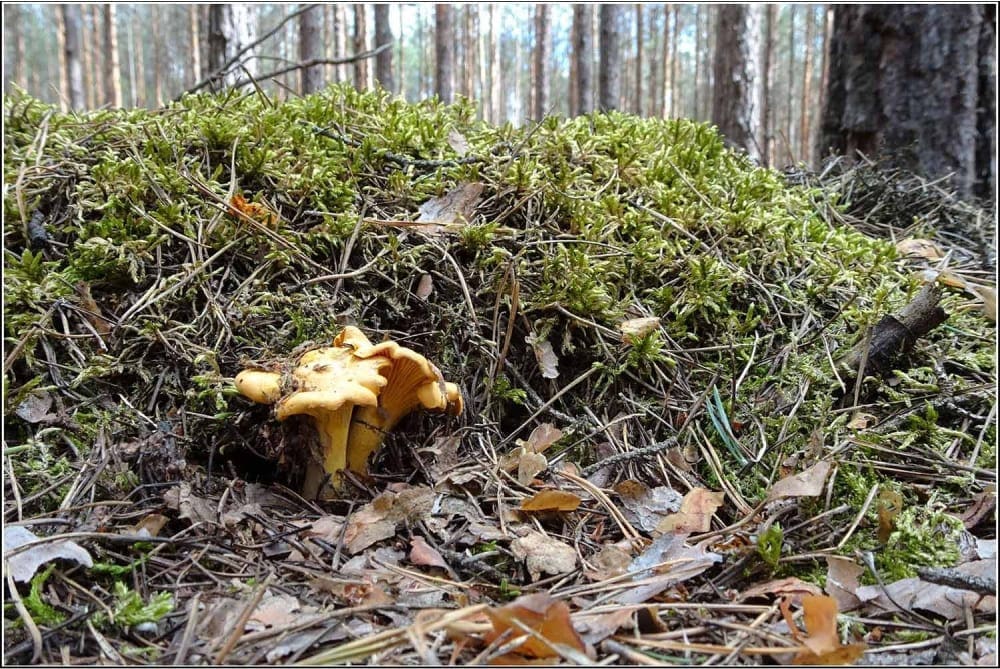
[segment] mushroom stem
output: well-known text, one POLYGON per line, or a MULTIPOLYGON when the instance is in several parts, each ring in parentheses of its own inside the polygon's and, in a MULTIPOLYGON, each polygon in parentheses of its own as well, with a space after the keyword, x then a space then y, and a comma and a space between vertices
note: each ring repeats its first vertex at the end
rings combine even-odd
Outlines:
POLYGON ((347 404, 336 410, 327 412, 320 412, 313 417, 319 434, 321 459, 309 458, 303 488, 303 496, 308 499, 327 498, 328 493, 342 488, 342 470, 347 469, 347 442, 351 420, 353 405, 347 404), (329 476, 328 485, 324 484, 329 476))

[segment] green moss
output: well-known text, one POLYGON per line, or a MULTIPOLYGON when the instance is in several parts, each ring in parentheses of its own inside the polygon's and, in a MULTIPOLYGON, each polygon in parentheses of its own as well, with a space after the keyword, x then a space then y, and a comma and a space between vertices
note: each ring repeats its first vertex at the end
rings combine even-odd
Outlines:
POLYGON ((911 507, 903 510, 896 518, 895 527, 883 549, 875 551, 876 566, 885 583, 916 576, 917 568, 923 566, 946 567, 956 565, 960 556, 958 546, 960 537, 964 527, 959 519, 933 507, 911 507))

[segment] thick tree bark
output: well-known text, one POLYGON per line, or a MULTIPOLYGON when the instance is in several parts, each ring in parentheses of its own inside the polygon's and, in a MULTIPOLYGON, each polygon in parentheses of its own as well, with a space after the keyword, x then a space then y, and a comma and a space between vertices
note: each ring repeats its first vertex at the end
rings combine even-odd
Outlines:
MULTIPOLYGON (((374 8, 375 38, 375 44, 376 48, 386 44, 391 44, 394 40, 391 27, 389 13, 389 4, 376 4, 374 8)), ((375 81, 387 91, 395 91, 393 72, 393 49, 390 47, 376 56, 375 69, 375 81)))
MULTIPOLYGON (((981 71, 995 66, 995 53, 980 64, 980 38, 991 16, 986 5, 836 5, 830 51, 829 82, 822 122, 821 154, 830 148, 850 158, 858 151, 870 156, 880 155, 890 163, 933 179, 951 175, 951 185, 962 197, 972 194, 976 185, 977 155, 984 161, 991 138, 977 124, 980 109, 992 101, 979 99, 981 71)), ((995 161, 995 145, 988 152, 995 161)))
POLYGON ((602 4, 599 9, 599 27, 600 31, 598 93, 600 111, 618 110, 621 87, 620 11, 620 6, 611 4, 602 4))
POLYGON ((118 37, 116 21, 116 6, 112 4, 105 4, 103 14, 104 50, 104 78, 105 104, 113 108, 120 108, 122 104, 122 94, 120 80, 120 67, 118 37))
POLYGON ((535 35, 533 72, 534 86, 534 101, 533 118, 539 121, 543 119, 548 112, 550 89, 550 82, 548 74, 548 60, 551 55, 551 32, 549 28, 549 6, 544 4, 536 4, 534 21, 535 35))
MULTIPOLYGON (((209 6, 209 69, 212 73, 222 68, 244 48, 255 40, 256 33, 255 6, 247 4, 214 4, 209 6)), ((231 85, 245 77, 244 69, 252 75, 256 75, 257 69, 254 48, 240 55, 240 67, 231 67, 223 79, 224 85, 231 85)))
POLYGON ((453 8, 449 4, 436 4, 435 9, 435 80, 436 94, 442 102, 449 103, 453 102, 454 82, 455 38, 454 29, 453 8))
POLYGON ((760 88, 758 80, 760 49, 760 9, 759 5, 727 4, 719 7, 716 32, 714 66, 714 91, 711 118, 725 138, 727 145, 745 150, 752 160, 760 160, 760 147, 755 134, 761 126, 760 88))
POLYGON ((86 104, 84 89, 82 55, 82 21, 81 6, 77 4, 61 4, 60 8, 62 19, 64 35, 64 53, 66 69, 66 79, 67 87, 64 92, 70 108, 76 110, 83 110, 86 104))
MULTIPOLYGON (((323 12, 321 7, 317 6, 305 11, 298 16, 299 40, 299 61, 304 62, 323 58, 322 30, 323 12)), ((324 82, 324 68, 321 64, 301 69, 301 93, 306 96, 322 89, 324 82)))
POLYGON ((995 199, 996 194, 997 156, 996 133, 996 100, 997 94, 996 41, 996 5, 983 6, 984 17, 981 25, 978 56, 978 71, 979 77, 977 93, 978 99, 975 181, 972 190, 974 195, 985 200, 995 199))
POLYGON ((593 7, 589 4, 574 4, 573 9, 573 22, 574 28, 573 57, 576 73, 576 91, 575 109, 577 114, 587 114, 592 112, 594 108, 593 67, 593 7))

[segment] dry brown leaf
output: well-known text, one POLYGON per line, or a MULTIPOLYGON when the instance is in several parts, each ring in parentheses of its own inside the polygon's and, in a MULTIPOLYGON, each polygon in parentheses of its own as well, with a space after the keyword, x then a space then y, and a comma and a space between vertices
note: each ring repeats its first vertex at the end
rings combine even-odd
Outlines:
POLYGON ((684 498, 681 494, 669 487, 661 486, 650 488, 643 483, 635 480, 628 479, 617 484, 613 488, 620 498, 623 506, 623 514, 629 522, 647 532, 655 531, 668 514, 679 512, 684 498))
POLYGON ((581 632, 581 636, 585 643, 592 645, 599 643, 616 632, 620 629, 632 629, 634 625, 633 620, 634 609, 625 607, 606 613, 598 614, 578 613, 575 617, 577 627, 581 632))
POLYGON ((193 523, 203 522, 208 523, 217 523, 219 519, 217 504, 209 500, 193 494, 189 483, 182 482, 163 493, 163 499, 168 508, 179 511, 179 518, 189 520, 193 523))
POLYGON ((527 453, 542 453, 555 443, 563 436, 563 432, 549 423, 545 423, 538 426, 532 431, 527 440, 518 439, 515 443, 519 446, 514 452, 501 459, 500 466, 504 471, 510 472, 519 467, 522 457, 527 453))
POLYGON ((546 659, 560 657, 567 649, 580 655, 586 660, 586 648, 582 640, 575 630, 571 619, 569 606, 564 602, 555 600, 545 592, 520 597, 504 607, 486 609, 486 614, 493 626, 485 635, 485 641, 490 644, 502 637, 507 641, 524 636, 524 641, 505 656, 492 663, 505 664, 518 661, 518 657, 530 659, 546 659))
POLYGON ((769 581, 750 588, 740 593, 736 600, 738 602, 743 602, 751 599, 773 595, 789 598, 793 604, 800 605, 803 597, 809 595, 813 596, 822 595, 820 588, 795 577, 789 577, 781 579, 769 581))
POLYGON ((566 491, 551 489, 546 489, 537 493, 530 498, 523 500, 519 508, 524 511, 573 511, 577 509, 581 502, 581 498, 577 495, 566 491))
POLYGON ((586 577, 593 581, 601 581, 618 576, 627 572, 633 558, 626 550, 615 544, 605 544, 598 553, 589 559, 589 562, 595 569, 585 571, 586 577))
POLYGON ((301 603, 293 596, 286 594, 277 594, 264 597, 249 618, 245 629, 249 631, 257 631, 262 629, 284 627, 300 620, 301 603))
POLYGON ((780 480, 773 485, 767 496, 767 501, 791 497, 814 497, 822 494, 823 486, 833 464, 828 461, 821 461, 808 469, 795 475, 780 480))
MULTIPOLYGON (((919 578, 907 578, 888 584, 884 589, 881 585, 862 586, 857 589, 857 595, 867 610, 880 614, 898 610, 897 604, 906 610, 919 609, 932 612, 953 621, 963 621, 967 608, 975 612, 993 615, 996 611, 996 595, 981 596, 973 592, 927 582, 919 578)), ((993 559, 970 561, 953 567, 959 573, 983 579, 996 579, 997 561, 993 559)))
POLYGON ((523 559, 533 582, 537 581, 543 573, 554 575, 559 574, 569 573, 576 569, 577 557, 576 551, 569 545, 552 537, 530 529, 527 534, 514 540, 511 544, 511 551, 517 559, 523 559))
POLYGON ((958 517, 963 523, 966 529, 971 529, 978 525, 983 519, 988 514, 996 507, 997 499, 996 490, 994 485, 989 485, 982 491, 973 496, 971 506, 958 517))
POLYGON ((840 556, 826 556, 828 571, 825 590, 827 594, 831 596, 836 600, 840 611, 848 611, 857 608, 861 603, 856 593, 860 585, 860 578, 865 568, 848 558, 840 556))
POLYGON ((472 220, 476 206, 479 201, 484 188, 483 183, 464 183, 440 197, 432 198, 421 205, 416 223, 427 224, 418 228, 422 232, 429 234, 437 234, 467 223, 472 220))
POLYGON ((997 299, 995 287, 986 286, 974 284, 970 284, 966 287, 969 291, 983 300, 982 308, 985 315, 991 322, 996 322, 997 308, 997 299))
POLYGON ((899 241, 896 245, 897 250, 901 255, 915 257, 919 257, 928 260, 936 260, 942 258, 943 254, 934 242, 926 239, 913 238, 909 238, 899 241))
POLYGON ((628 571, 633 574, 632 580, 642 583, 617 595, 612 601, 621 604, 635 604, 642 603, 671 587, 683 581, 697 576, 722 559, 721 555, 707 551, 707 541, 693 546, 686 544, 684 535, 665 534, 658 538, 640 555, 633 560, 628 571))
POLYGON ((703 488, 692 488, 684 497, 679 512, 666 517, 657 525, 657 530, 661 532, 685 533, 685 534, 705 532, 711 530, 711 519, 715 512, 723 504, 724 492, 713 492, 703 488))
POLYGON ((852 664, 862 656, 867 646, 861 643, 841 644, 837 628, 837 616, 838 612, 836 600, 831 597, 820 595, 802 597, 803 618, 807 634, 801 641, 806 647, 795 656, 793 663, 798 665, 807 664, 817 665, 852 664))
POLYGON ((531 345, 543 378, 554 379, 559 376, 558 365, 559 361, 549 341, 544 339, 538 340, 535 333, 531 333, 525 337, 525 341, 531 345))
POLYGON ((15 410, 15 414, 23 420, 29 423, 37 423, 46 421, 55 417, 50 411, 54 401, 52 395, 45 391, 36 389, 25 396, 15 410))
POLYGON ((347 526, 344 532, 344 544, 350 554, 354 555, 377 542, 395 536, 397 522, 386 518, 386 510, 377 510, 372 502, 365 505, 347 518, 347 526))
POLYGON ((631 344, 658 328, 660 324, 660 317, 645 317, 627 320, 619 324, 618 327, 622 334, 622 338, 625 343, 631 344))
POLYGON ((426 301, 433 291, 433 280, 431 274, 422 274, 415 292, 417 297, 422 300, 426 301))
POLYGON ((519 460, 517 477, 520 484, 528 487, 536 476, 548 467, 547 459, 544 455, 536 453, 527 452, 523 452, 519 460))
POLYGON ((852 416, 851 420, 847 423, 847 427, 851 429, 862 430, 867 428, 877 422, 877 418, 874 415, 857 411, 852 416))
POLYGON ((423 537, 419 536, 414 536, 411 540, 411 550, 409 556, 410 563, 420 566, 428 566, 437 567, 448 570, 448 565, 438 551, 427 543, 423 537))
POLYGON ((248 217, 260 223, 270 227, 277 227, 279 220, 278 214, 265 205, 249 201, 239 194, 234 194, 230 201, 230 205, 236 210, 248 217))
POLYGON ((131 528, 130 532, 141 536, 143 532, 153 537, 158 536, 159 532, 166 524, 169 520, 166 516, 157 513, 153 513, 145 516, 131 528))

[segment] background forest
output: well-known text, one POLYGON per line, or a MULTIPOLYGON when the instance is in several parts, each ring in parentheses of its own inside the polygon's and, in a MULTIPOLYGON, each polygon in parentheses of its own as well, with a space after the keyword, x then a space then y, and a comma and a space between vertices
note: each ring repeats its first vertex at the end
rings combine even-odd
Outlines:
MULTIPOLYGON (((436 34, 453 47, 452 92, 480 100, 480 115, 491 122, 520 124, 543 113, 570 116, 592 110, 599 100, 597 81, 602 14, 597 5, 507 3, 499 4, 468 3, 451 5, 452 19, 447 32, 436 26, 435 4, 346 4, 327 4, 292 17, 307 5, 285 4, 246 4, 246 35, 265 36, 246 65, 259 75, 312 59, 333 60, 369 51, 386 42, 392 45, 382 58, 313 68, 320 84, 347 80, 364 90, 378 82, 412 102, 442 92, 436 69, 436 34), (590 109, 579 101, 580 64, 574 57, 574 39, 590 54, 590 109)), ((90 109, 102 106, 157 107, 198 85, 212 70, 209 5, 155 4, 83 5, 5 4, 4 93, 15 84, 45 102, 90 109), (68 89, 67 60, 79 57, 82 99, 75 105, 68 89)), ((604 30, 613 35, 619 54, 615 67, 616 108, 642 115, 712 120, 713 65, 718 49, 719 6, 691 4, 617 4, 604 30)), ((758 78, 766 93, 762 118, 767 125, 771 161, 781 165, 801 160, 811 162, 826 75, 826 48, 832 12, 823 4, 761 6, 755 37, 766 73, 758 78)), ((278 99, 308 91, 312 83, 294 70, 259 83, 278 99)))

